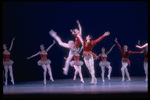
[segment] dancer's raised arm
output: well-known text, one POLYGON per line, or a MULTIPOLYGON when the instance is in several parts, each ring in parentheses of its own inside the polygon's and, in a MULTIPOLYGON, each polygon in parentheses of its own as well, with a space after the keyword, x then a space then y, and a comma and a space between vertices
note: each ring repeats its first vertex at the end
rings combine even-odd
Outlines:
POLYGON ((33 58, 34 57, 40 54, 40 52, 37 53, 31 56, 26 58, 27 59, 33 58))
POLYGON ((92 41, 93 46, 94 45, 101 41, 103 38, 110 35, 110 32, 108 31, 106 32, 101 36, 97 39, 92 41))
POLYGON ((112 50, 113 48, 116 44, 114 44, 106 54, 108 55, 112 50))
POLYGON ((80 30, 79 34, 82 35, 82 28, 80 24, 79 20, 77 20, 78 28, 79 26, 79 32, 80 30))
POLYGON ((13 42, 15 38, 13 38, 11 44, 10 49, 9 47, 9 51, 11 51, 13 44, 13 42))
POLYGON ((52 44, 46 49, 47 51, 48 52, 52 46, 56 43, 54 39, 53 42, 53 44, 52 44))
POLYGON ((118 47, 123 54, 124 51, 120 45, 117 40, 117 39, 116 37, 114 41, 116 42, 118 47))
POLYGON ((148 43, 146 43, 142 46, 136 45, 137 48, 141 48, 140 49, 148 46, 148 43))

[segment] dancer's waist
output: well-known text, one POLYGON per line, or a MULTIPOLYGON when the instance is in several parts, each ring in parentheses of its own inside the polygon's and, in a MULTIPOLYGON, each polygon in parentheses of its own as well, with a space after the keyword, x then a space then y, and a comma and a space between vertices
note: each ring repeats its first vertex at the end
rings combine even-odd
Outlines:
POLYGON ((144 62, 148 62, 148 58, 144 58, 144 62))

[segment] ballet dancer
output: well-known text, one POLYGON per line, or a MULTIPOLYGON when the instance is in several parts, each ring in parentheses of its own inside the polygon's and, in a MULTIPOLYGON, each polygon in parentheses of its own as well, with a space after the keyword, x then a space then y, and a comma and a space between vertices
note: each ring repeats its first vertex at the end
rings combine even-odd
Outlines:
MULTIPOLYGON (((146 77, 145 76, 145 81, 148 81, 148 46, 146 46, 144 51, 143 47, 142 49, 141 47, 141 51, 143 51, 144 57, 144 64, 143 64, 146 77)), ((138 42, 138 46, 140 46, 140 39, 138 42)))
POLYGON ((63 68, 63 72, 66 76, 68 74, 69 64, 72 59, 74 55, 73 51, 74 53, 74 51, 78 51, 79 49, 80 44, 83 43, 82 36, 81 38, 82 32, 81 26, 78 20, 77 21, 79 29, 78 31, 78 29, 70 30, 72 33, 76 38, 75 42, 71 40, 69 41, 68 42, 68 43, 61 42, 63 41, 61 39, 54 30, 50 30, 49 34, 58 42, 60 46, 70 49, 69 54, 65 62, 65 66, 63 68))
POLYGON ((42 56, 41 57, 41 58, 42 59, 37 62, 40 67, 41 65, 44 71, 43 73, 44 77, 44 84, 46 84, 46 78, 47 68, 48 70, 48 71, 50 78, 51 81, 54 82, 51 69, 50 65, 51 61, 48 59, 47 58, 48 53, 47 53, 50 49, 55 43, 55 39, 53 42, 53 44, 51 44, 45 51, 45 48, 43 44, 40 45, 41 52, 40 50, 39 52, 35 54, 30 57, 27 57, 27 59, 33 58, 34 57, 38 55, 42 56))
POLYGON ((101 68, 102 73, 101 74, 103 83, 104 82, 106 81, 104 79, 105 67, 109 69, 108 75, 107 76, 109 81, 110 79, 111 72, 112 70, 112 66, 111 68, 110 63, 111 62, 107 61, 107 56, 112 50, 115 45, 115 43, 106 54, 105 52, 105 48, 103 46, 101 50, 102 54, 101 52, 98 56, 99 58, 100 56, 102 61, 100 61, 99 65, 101 68))
POLYGON ((148 43, 146 43, 142 46, 136 45, 137 48, 141 48, 140 49, 148 46, 148 43))
POLYGON ((8 51, 7 49, 7 45, 5 44, 3 44, 3 50, 4 48, 3 55, 4 58, 3 59, 3 64, 5 71, 5 85, 7 85, 8 69, 9 70, 12 84, 14 84, 13 71, 12 64, 13 66, 14 60, 13 62, 10 58, 10 52, 13 46, 13 41, 16 39, 14 38, 13 37, 10 48, 9 49, 8 51))
MULTIPOLYGON (((75 52, 74 55, 74 60, 70 62, 70 64, 73 68, 74 66, 75 72, 74 71, 74 76, 73 80, 76 80, 76 76, 79 72, 80 80, 83 84, 84 83, 83 76, 82 77, 81 67, 83 64, 82 60, 81 62, 80 59, 80 52, 82 51, 83 47, 84 46, 82 46, 79 52, 75 52)), ((66 59, 66 57, 63 58, 66 59)))
POLYGON ((109 36, 110 32, 106 31, 108 32, 106 32, 101 36, 97 39, 96 40, 92 40, 92 37, 90 35, 86 36, 86 40, 82 41, 84 42, 83 53, 84 60, 85 64, 89 71, 91 75, 92 79, 91 80, 91 84, 97 84, 97 80, 95 76, 94 63, 93 55, 95 58, 96 59, 97 59, 97 55, 95 55, 92 51, 93 47, 104 38, 104 37, 109 36))
POLYGON ((116 42, 116 43, 122 54, 122 65, 121 69, 122 75, 122 81, 126 80, 125 79, 124 75, 125 77, 125 73, 128 79, 127 82, 130 81, 131 81, 131 79, 127 68, 128 64, 130 67, 130 60, 128 58, 130 54, 138 54, 143 52, 133 51, 128 50, 128 46, 126 45, 125 44, 123 50, 122 48, 118 42, 116 37, 114 41, 116 42))

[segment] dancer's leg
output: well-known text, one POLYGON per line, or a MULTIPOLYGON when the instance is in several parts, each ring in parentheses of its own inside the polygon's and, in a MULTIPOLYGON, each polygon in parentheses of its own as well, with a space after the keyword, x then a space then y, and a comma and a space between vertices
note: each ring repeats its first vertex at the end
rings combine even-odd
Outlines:
POLYGON ((148 81, 148 63, 146 62, 144 62, 144 68, 145 74, 146 76, 145 81, 148 81))
POLYGON ((10 74, 12 84, 14 84, 13 71, 12 66, 8 66, 10 74))
POLYGON ((76 76, 78 73, 78 69, 76 65, 74 65, 75 73, 74 71, 74 76, 73 80, 76 80, 76 76))
POLYGON ((126 80, 125 79, 125 76, 124 78, 125 74, 125 68, 127 67, 128 63, 126 63, 122 62, 122 66, 121 70, 122 74, 122 81, 126 80))
POLYGON ((8 73, 8 66, 4 66, 5 72, 5 85, 7 85, 7 81, 8 73))
POLYGON ((104 77, 105 70, 105 66, 101 66, 101 71, 102 81, 105 82, 104 77))
POLYGON ((108 75, 107 76, 110 81, 110 76, 112 71, 112 67, 109 65, 110 66, 106 68, 108 68, 108 75))
POLYGON ((51 81, 54 82, 52 74, 51 68, 49 64, 47 64, 46 67, 47 67, 50 78, 51 81))
POLYGON ((69 54, 65 62, 65 65, 63 69, 65 71, 63 72, 66 76, 67 75, 69 67, 69 64, 72 59, 74 55, 70 49, 69 54))
POLYGON ((43 65, 42 66, 43 70, 44 70, 43 74, 44 78, 44 84, 46 84, 46 77, 47 69, 45 64, 43 65))
POLYGON ((128 79, 127 81, 131 81, 131 79, 127 68, 126 66, 125 71, 126 75, 128 79))
POLYGON ((83 76, 82 75, 81 66, 78 66, 78 70, 80 78, 80 81, 84 83, 83 76))
POLYGON ((60 44, 58 45, 62 46, 66 48, 69 48, 69 45, 66 43, 62 42, 61 38, 57 35, 55 31, 52 30, 48 33, 60 44))

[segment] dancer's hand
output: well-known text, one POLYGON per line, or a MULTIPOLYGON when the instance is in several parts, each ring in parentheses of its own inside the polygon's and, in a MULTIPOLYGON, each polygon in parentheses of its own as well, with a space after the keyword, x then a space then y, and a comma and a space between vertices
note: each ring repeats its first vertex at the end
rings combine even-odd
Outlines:
POLYGON ((79 22, 79 20, 75 20, 77 21, 78 24, 79 22))
POLYGON ((66 60, 68 58, 64 57, 62 57, 66 60))
POLYGON ((26 59, 31 59, 28 57, 26 57, 26 59))
POLYGON ((116 37, 114 41, 117 43, 117 39, 116 37))
POLYGON ((138 40, 138 44, 140 44, 140 40, 138 40))
POLYGON ((73 35, 75 34, 73 30, 71 28, 70 30, 73 35))
POLYGON ((15 36, 12 40, 13 42, 15 40, 15 36))
POLYGON ((104 33, 103 36, 109 36, 110 34, 110 32, 108 31, 104 33))

